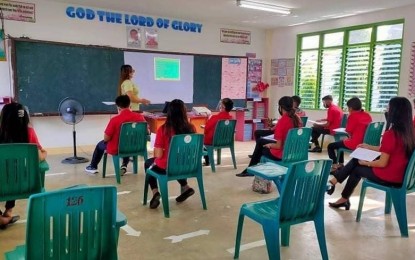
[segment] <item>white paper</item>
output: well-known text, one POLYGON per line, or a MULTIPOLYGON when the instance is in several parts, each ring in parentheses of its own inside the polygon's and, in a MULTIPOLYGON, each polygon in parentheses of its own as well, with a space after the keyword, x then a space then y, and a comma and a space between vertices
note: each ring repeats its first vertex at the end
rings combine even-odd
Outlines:
POLYGON ((350 155, 350 157, 355 158, 360 160, 371 161, 375 160, 375 159, 381 155, 381 153, 379 152, 363 148, 357 148, 357 149, 353 151, 350 155))
POLYGON ((308 122, 312 124, 323 125, 327 122, 319 122, 312 120, 309 119, 308 122))
POLYGON ((262 138, 264 139, 276 141, 274 138, 274 134, 270 134, 272 135, 263 136, 262 138))
POLYGON ((345 128, 337 128, 332 130, 335 132, 342 133, 347 133, 345 128))
POLYGON ((156 134, 155 133, 151 133, 150 136, 150 148, 153 149, 154 149, 155 140, 156 138, 156 134))
POLYGON ((102 101, 103 104, 108 105, 115 105, 115 102, 107 101, 102 101))

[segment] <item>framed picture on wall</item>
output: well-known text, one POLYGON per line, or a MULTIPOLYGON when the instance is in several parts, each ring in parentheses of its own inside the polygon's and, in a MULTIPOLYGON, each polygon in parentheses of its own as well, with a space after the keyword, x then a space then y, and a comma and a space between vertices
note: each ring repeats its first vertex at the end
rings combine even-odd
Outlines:
POLYGON ((136 27, 132 27, 128 26, 127 29, 127 47, 140 48, 141 46, 141 32, 140 28, 136 27))
POLYGON ((0 30, 0 61, 4 61, 6 60, 6 56, 5 41, 5 37, 4 30, 0 30))

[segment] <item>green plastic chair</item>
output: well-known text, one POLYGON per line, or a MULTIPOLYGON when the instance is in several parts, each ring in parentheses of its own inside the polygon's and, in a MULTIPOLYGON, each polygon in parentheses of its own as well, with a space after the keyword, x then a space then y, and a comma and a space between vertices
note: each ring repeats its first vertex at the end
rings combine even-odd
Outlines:
MULTIPOLYGON (((341 140, 343 138, 347 137, 347 134, 345 133, 335 133, 333 136, 336 142, 337 141, 341 140)), ((344 113, 342 119, 340 128, 345 128, 347 124, 348 115, 344 113)), ((324 143, 324 139, 326 134, 322 134, 321 143, 320 147, 322 148, 324 143)))
MULTIPOLYGON (((311 128, 307 128, 303 127, 304 128, 294 128, 290 129, 287 135, 283 150, 283 156, 281 161, 273 160, 263 155, 260 160, 261 163, 272 162, 286 167, 290 166, 294 162, 308 160, 308 151, 306 148, 309 142, 312 130, 311 128)), ((277 182, 276 180, 276 184, 278 191, 281 191, 281 184, 285 176, 281 176, 277 182)))
POLYGON ((6 259, 117 259, 117 227, 116 223, 117 211, 117 201, 116 188, 113 186, 103 186, 99 187, 76 187, 38 194, 33 195, 29 198, 28 209, 28 215, 26 231, 26 245, 19 246, 13 251, 5 253, 6 259))
POLYGON ((12 200, 27 199, 30 195, 42 192, 44 191, 42 180, 44 181, 44 176, 40 176, 46 172, 40 170, 38 150, 37 146, 35 144, 21 143, 0 144, 0 201, 7 201, 12 200))
POLYGON ((303 116, 301 117, 300 117, 302 124, 303 127, 305 127, 307 123, 308 119, 308 117, 307 116, 303 116))
POLYGON ((363 181, 360 196, 359 204, 356 219, 357 222, 360 222, 362 210, 363 205, 367 188, 370 187, 381 190, 386 192, 385 203, 385 214, 390 214, 392 205, 394 206, 397 219, 399 224, 400 232, 402 237, 408 237, 408 225, 407 221, 406 198, 406 194, 415 192, 415 151, 411 157, 407 166, 402 185, 400 186, 388 186, 372 182, 366 179, 363 181))
MULTIPOLYGON (((138 169, 138 156, 143 156, 144 161, 148 159, 147 148, 147 122, 129 122, 122 125, 119 139, 118 154, 116 155, 112 155, 116 177, 117 183, 119 184, 121 183, 120 172, 120 159, 124 157, 133 157, 133 173, 137 175, 138 169)), ((105 178, 106 173, 107 153, 105 153, 103 160, 103 168, 102 177, 105 178)))
POLYGON ((166 175, 162 175, 155 172, 150 169, 147 169, 144 187, 143 205, 147 205, 148 181, 149 175, 158 179, 164 212, 164 217, 169 218, 168 182, 174 180, 192 178, 197 178, 203 209, 207 209, 206 205, 203 182, 201 159, 203 146, 203 134, 183 134, 181 135, 176 135, 172 137, 168 154, 168 160, 166 172, 166 175))
POLYGON ((214 150, 217 150, 217 165, 221 164, 221 148, 230 148, 234 169, 237 169, 234 148, 234 137, 236 122, 236 120, 233 119, 229 120, 219 120, 216 125, 212 145, 204 145, 207 150, 207 154, 209 158, 210 163, 212 172, 216 172, 214 156, 214 150))
POLYGON ((269 259, 280 259, 280 236, 279 231, 281 228, 281 246, 289 246, 290 230, 291 226, 297 224, 310 221, 314 222, 321 253, 323 259, 328 259, 328 256, 325 237, 324 220, 324 196, 332 160, 310 160, 291 164, 286 175, 286 180, 283 184, 279 198, 243 204, 240 210, 236 238, 234 259, 239 258, 239 254, 244 217, 246 216, 262 225, 266 243, 269 259))
MULTIPOLYGON (((375 146, 378 146, 380 143, 382 133, 384 125, 384 122, 372 122, 367 126, 364 137, 363 142, 363 143, 375 146)), ((339 148, 337 154, 337 163, 339 160, 341 152, 342 153, 346 152, 350 153, 354 150, 352 150, 345 148, 339 148)))

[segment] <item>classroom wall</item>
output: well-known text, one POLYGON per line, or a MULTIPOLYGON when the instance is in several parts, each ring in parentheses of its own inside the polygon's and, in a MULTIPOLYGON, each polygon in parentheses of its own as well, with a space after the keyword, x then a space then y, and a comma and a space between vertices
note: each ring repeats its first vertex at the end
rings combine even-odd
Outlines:
MULTIPOLYGON (((407 96, 409 79, 409 75, 411 48, 411 43, 415 41, 415 15, 415 5, 376 12, 344 18, 298 26, 282 28, 267 31, 267 44, 272 46, 269 51, 267 56, 272 59, 279 58, 294 58, 296 55, 296 42, 298 34, 308 33, 339 28, 379 22, 404 18, 404 39, 401 68, 399 92, 400 96, 407 96)), ((274 111, 277 104, 279 98, 286 95, 293 95, 295 89, 288 87, 280 88, 272 87, 269 92, 271 98, 270 107, 270 112, 274 111)), ((327 113, 323 110, 316 110, 312 111, 306 111, 310 118, 324 118, 327 113)), ((377 121, 384 120, 383 114, 372 114, 373 119, 377 121)))
MULTIPOLYGON (((126 48, 126 24, 111 24, 104 22, 73 19, 66 16, 66 7, 72 5, 43 0, 33 0, 29 2, 36 3, 36 23, 21 22, 5 20, 5 33, 15 37, 28 37, 34 39, 72 43, 98 45, 106 45, 121 48, 126 48)), ((189 21, 203 24, 202 33, 194 33, 177 31, 170 29, 159 29, 159 50, 169 52, 197 53, 204 54, 229 55, 245 56, 247 52, 256 53, 258 58, 265 58, 265 30, 246 28, 196 21, 189 21), (220 28, 227 28, 251 31, 251 45, 245 45, 224 43, 220 43, 220 28)), ((40 140, 44 147, 72 147, 71 127, 65 124, 57 117, 37 117, 32 119, 40 140)), ((110 115, 105 116, 85 116, 84 120, 76 126, 78 137, 77 141, 79 145, 93 145, 102 138, 103 132, 110 115)), ((13 96, 12 83, 9 67, 9 62, 0 62, 0 96, 13 96)), ((154 18, 158 18, 157 14, 136 14, 140 15, 148 15, 154 18)), ((122 13, 128 12, 116 10, 111 10, 122 13)), ((163 18, 173 19, 176 17, 164 17, 163 18)), ((46 96, 44 102, 48 102, 46 96)))

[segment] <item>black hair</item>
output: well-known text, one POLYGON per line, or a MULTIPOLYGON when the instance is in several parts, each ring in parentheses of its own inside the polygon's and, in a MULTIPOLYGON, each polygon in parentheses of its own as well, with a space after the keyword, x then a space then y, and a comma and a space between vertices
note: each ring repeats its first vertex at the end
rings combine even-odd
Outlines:
POLYGON ((393 97, 389 102, 388 120, 391 124, 391 130, 393 130, 396 136, 401 139, 404 145, 406 154, 408 158, 412 155, 412 153, 415 148, 415 132, 412 119, 412 107, 410 102, 407 98, 403 97, 393 97))
POLYGON ((333 101, 333 97, 331 95, 327 95, 323 97, 322 100, 324 101, 328 100, 333 101))
POLYGON ((223 98, 221 101, 225 109, 225 111, 230 112, 233 108, 233 101, 229 98, 223 98))
POLYGON ((280 108, 288 113, 288 115, 291 119, 295 128, 298 128, 301 124, 300 118, 297 115, 295 110, 293 106, 293 100, 291 97, 287 96, 284 96, 279 99, 278 104, 280 108))
POLYGON ((124 64, 126 65, 122 65, 120 69, 120 76, 118 88, 118 92, 117 94, 118 96, 122 94, 121 86, 124 81, 130 79, 130 75, 133 71, 133 69, 131 65, 124 64))
POLYGON ((354 110, 355 111, 361 111, 362 109, 362 104, 361 100, 357 97, 352 97, 352 98, 348 100, 346 106, 354 110))
POLYGON ((183 101, 179 99, 175 99, 170 102, 167 111, 167 116, 166 121, 164 125, 164 132, 167 136, 171 136, 174 134, 182 134, 195 133, 195 128, 189 121, 187 117, 187 113, 186 108, 183 101))
POLYGON ((115 101, 116 105, 121 108, 128 108, 130 105, 130 99, 128 95, 121 95, 117 97, 115 101))
POLYGON ((300 97, 296 95, 295 95, 293 96, 292 97, 293 101, 297 103, 298 107, 301 103, 301 97, 300 97))
POLYGON ((29 121, 29 117, 27 112, 21 104, 13 102, 4 106, 1 112, 0 119, 1 117, 0 126, 0 143, 29 143, 28 129, 29 121))

